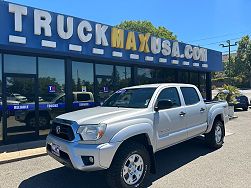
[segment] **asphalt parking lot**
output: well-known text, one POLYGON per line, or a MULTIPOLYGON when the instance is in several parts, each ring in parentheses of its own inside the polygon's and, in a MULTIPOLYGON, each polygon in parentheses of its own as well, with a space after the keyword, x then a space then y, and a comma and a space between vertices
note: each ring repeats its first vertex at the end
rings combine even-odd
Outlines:
MULTIPOLYGON (((250 145, 251 141, 251 109, 247 112, 240 111, 236 112, 237 118, 231 121, 226 128, 227 134, 224 145, 221 149, 214 151, 207 148, 202 139, 198 138, 180 144, 159 152, 156 157, 157 161, 157 175, 151 175, 148 180, 149 186, 153 188, 180 187, 216 187, 251 188, 251 149, 250 145)), ((67 188, 72 187, 76 188, 107 187, 104 176, 104 172, 86 173, 69 169, 63 166, 48 156, 44 156, 31 159, 19 161, 0 165, 0 188, 7 188, 67 188)))

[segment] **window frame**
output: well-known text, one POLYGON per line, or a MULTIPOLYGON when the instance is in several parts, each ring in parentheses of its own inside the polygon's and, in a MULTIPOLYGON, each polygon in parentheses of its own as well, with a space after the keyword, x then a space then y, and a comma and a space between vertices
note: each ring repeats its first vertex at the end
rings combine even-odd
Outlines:
POLYGON ((162 88, 160 92, 158 94, 156 98, 155 105, 154 103, 154 108, 157 106, 158 100, 159 97, 163 90, 164 91, 166 89, 170 89, 174 88, 176 91, 179 99, 180 105, 180 106, 170 108, 166 109, 162 109, 165 110, 174 109, 179 108, 183 106, 182 103, 181 97, 179 91, 177 87, 164 87, 166 88, 162 88))
POLYGON ((199 97, 198 92, 196 88, 192 87, 183 87, 184 86, 180 87, 180 90, 184 100, 184 105, 186 106, 190 106, 198 104, 201 102, 200 95, 199 97), (194 89, 193 90, 195 91, 198 98, 198 102, 191 104, 186 104, 186 101, 184 95, 182 91, 182 88, 194 89))

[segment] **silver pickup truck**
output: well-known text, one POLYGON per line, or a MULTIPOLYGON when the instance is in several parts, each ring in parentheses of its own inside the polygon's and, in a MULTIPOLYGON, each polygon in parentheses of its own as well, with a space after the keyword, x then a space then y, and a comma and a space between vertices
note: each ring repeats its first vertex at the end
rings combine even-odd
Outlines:
POLYGON ((119 90, 106 100, 102 106, 73 112, 61 115, 54 120, 51 131, 47 138, 47 151, 50 156, 65 165, 83 171, 89 171, 106 170, 107 181, 110 187, 120 187, 124 188, 139 187, 143 187, 146 179, 150 172, 155 173, 155 153, 166 148, 200 135, 204 135, 206 143, 211 147, 217 149, 222 146, 225 134, 225 125, 228 121, 228 106, 226 102, 217 102, 205 103, 197 87, 187 84, 153 84, 130 87, 119 90))

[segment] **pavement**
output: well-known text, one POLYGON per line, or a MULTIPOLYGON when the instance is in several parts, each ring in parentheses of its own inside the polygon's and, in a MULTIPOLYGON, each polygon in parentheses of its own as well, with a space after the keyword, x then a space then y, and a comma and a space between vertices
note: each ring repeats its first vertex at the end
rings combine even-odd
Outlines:
POLYGON ((0 164, 2 164, 20 160, 22 160, 39 156, 44 155, 46 155, 45 142, 45 140, 40 140, 42 141, 37 141, 22 143, 6 145, 0 146, 0 164))
MULTIPOLYGON (((202 138, 196 138, 161 151, 156 154, 157 168, 157 173, 149 177, 148 181, 149 187, 154 188, 176 187, 181 188, 192 188, 196 187, 205 188, 209 187, 220 188, 251 188, 251 149, 250 145, 251 141, 251 109, 247 112, 239 111, 236 112, 237 118, 230 121, 226 127, 227 136, 225 138, 224 146, 218 150, 212 150, 207 148, 202 138)), ((41 156, 37 157, 5 163, 0 165, 0 188, 67 188, 71 187, 78 188, 83 187, 88 188, 95 187, 104 188, 109 187, 106 185, 104 175, 106 171, 86 173, 66 168, 59 163, 48 156, 41 156)))

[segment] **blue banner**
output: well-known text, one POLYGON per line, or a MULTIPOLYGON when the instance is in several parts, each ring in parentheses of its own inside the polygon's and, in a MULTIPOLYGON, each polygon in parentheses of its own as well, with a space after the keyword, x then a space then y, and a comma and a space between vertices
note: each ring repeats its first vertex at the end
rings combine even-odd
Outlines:
MULTIPOLYGON (((35 104, 21 104, 19 105, 7 105, 8 112, 9 111, 26 110, 35 110, 35 104)), ((97 103, 93 102, 73 102, 73 109, 81 109, 94 107, 98 105, 97 103)), ((39 110, 54 109, 64 109, 65 107, 65 103, 52 104, 48 103, 49 104, 39 104, 39 110)), ((1 104, 0 106, 0 110, 4 109, 3 108, 1 104)))

